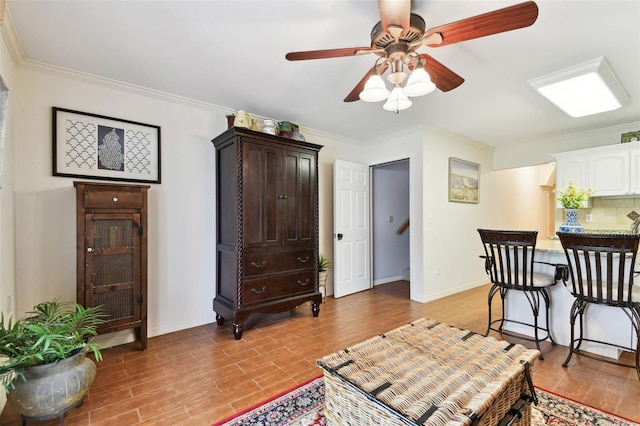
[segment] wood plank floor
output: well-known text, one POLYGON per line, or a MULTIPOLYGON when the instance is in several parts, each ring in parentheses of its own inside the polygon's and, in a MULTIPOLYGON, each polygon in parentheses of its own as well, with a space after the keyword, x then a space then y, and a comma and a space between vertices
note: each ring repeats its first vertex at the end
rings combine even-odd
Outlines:
MULTIPOLYGON (((489 286, 484 286, 425 304, 409 301, 409 284, 402 281, 378 286, 372 290, 337 299, 329 298, 321 306, 319 318, 313 318, 309 304, 305 304, 290 312, 272 315, 257 315, 251 318, 240 341, 235 341, 228 323, 219 328, 215 323, 149 339, 147 352, 140 352, 134 343, 103 350, 104 361, 98 364, 98 372, 83 406, 68 413, 64 425, 209 425, 322 373, 315 361, 319 358, 421 317, 427 317, 459 327, 483 333, 486 326, 486 296, 489 286)), ((566 347, 543 344, 545 360, 535 362, 533 384, 590 405, 640 422, 640 384, 634 370, 575 356, 568 369, 560 366, 567 352, 566 347)), ((0 419, 2 425, 20 425, 19 416, 7 405, 0 419)), ((48 421, 40 424, 52 425, 58 422, 48 421)), ((520 341, 525 345, 532 347, 530 342, 520 341)))

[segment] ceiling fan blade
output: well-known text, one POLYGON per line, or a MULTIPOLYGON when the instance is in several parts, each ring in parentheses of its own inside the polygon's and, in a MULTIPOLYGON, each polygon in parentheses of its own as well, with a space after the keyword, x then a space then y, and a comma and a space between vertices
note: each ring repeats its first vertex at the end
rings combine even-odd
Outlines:
POLYGON ((531 25, 536 21, 538 14, 538 8, 535 2, 530 1, 465 19, 430 29, 424 35, 425 44, 432 47, 438 47, 495 34, 526 27, 531 25), (438 32, 442 37, 442 43, 431 42, 426 38, 438 32))
POLYGON ((353 56, 371 53, 372 51, 371 47, 365 47, 344 48, 334 49, 330 49, 310 51, 290 52, 285 55, 286 59, 290 61, 317 59, 325 59, 329 58, 353 56))
POLYGON ((408 28, 410 24, 411 0, 378 0, 378 7, 380 12, 382 28, 385 32, 389 32, 389 26, 394 26, 401 27, 403 31, 408 28))
POLYGON ((440 91, 446 92, 456 88, 464 82, 464 79, 429 55, 425 54, 421 54, 420 57, 423 63, 433 82, 440 91))
MULTIPOLYGON (((358 83, 350 93, 345 97, 344 102, 352 102, 360 100, 359 95, 362 91, 368 79, 373 71, 374 71, 376 67, 375 65, 370 69, 369 69, 362 79, 358 83)), ((387 71, 388 65, 384 64, 377 70, 380 75, 387 71)))

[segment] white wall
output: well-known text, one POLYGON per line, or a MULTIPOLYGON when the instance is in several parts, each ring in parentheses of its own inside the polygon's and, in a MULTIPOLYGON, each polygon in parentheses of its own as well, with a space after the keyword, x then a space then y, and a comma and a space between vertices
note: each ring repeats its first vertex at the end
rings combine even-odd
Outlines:
MULTIPOLYGON (((16 280, 19 284, 16 296, 16 312, 23 313, 42 300, 59 297, 63 300, 74 300, 76 287, 75 206, 74 178, 52 177, 51 158, 51 107, 55 106, 147 123, 161 125, 162 165, 162 185, 152 185, 149 194, 149 258, 148 277, 149 337, 213 322, 212 300, 214 296, 215 258, 215 199, 214 148, 210 140, 227 128, 226 116, 230 110, 89 77, 32 67, 19 69, 23 90, 16 106, 15 183, 16 217, 15 229, 18 237, 15 250, 16 280)), ((320 155, 320 199, 332 199, 332 162, 335 157, 355 159, 360 148, 351 141, 302 128, 308 140, 325 146, 320 155)), ((332 257, 332 204, 321 203, 320 232, 320 251, 332 257)))
MULTIPOLYGON (((10 91, 9 98, 9 109, 6 119, 5 126, 4 143, 2 149, 2 186, 0 190, 0 309, 4 314, 6 319, 13 315, 15 308, 15 256, 14 252, 15 238, 14 205, 14 152, 15 138, 14 134, 15 128, 14 119, 16 111, 16 99, 20 93, 19 85, 15 66, 4 40, 4 27, 2 27, 3 35, 0 45, 0 74, 10 91)), ((0 412, 6 401, 5 392, 0 392, 0 412)))
POLYGON ((214 151, 211 138, 226 129, 225 111, 179 101, 159 98, 64 75, 24 69, 20 72, 24 89, 19 100, 16 121, 16 214, 16 260, 18 289, 17 296, 17 311, 24 312, 40 301, 58 297, 64 300, 75 300, 76 273, 75 220, 75 195, 72 178, 51 176, 51 107, 55 106, 147 123, 161 125, 162 185, 152 185, 149 194, 149 260, 148 277, 149 335, 153 336, 214 321, 211 303, 214 293, 215 214, 214 203, 214 151))
POLYGON ((15 282, 14 251, 15 237, 14 214, 14 161, 15 129, 16 101, 20 93, 15 65, 6 45, 3 32, 2 42, 0 44, 0 74, 10 91, 9 96, 9 110, 6 118, 5 127, 4 143, 2 155, 2 189, 0 189, 0 310, 4 312, 7 317, 13 313, 15 297, 15 282))
POLYGON ((373 238, 372 245, 373 257, 372 261, 373 273, 372 277, 374 285, 381 284, 402 279, 402 270, 410 268, 410 242, 408 229, 398 236, 397 230, 409 219, 409 161, 402 161, 393 164, 376 166, 372 168, 372 220, 373 238), (393 221, 388 221, 391 216, 393 221))
POLYGON ((495 189, 493 200, 492 212, 487 223, 482 225, 487 228, 502 229, 522 229, 538 231, 538 239, 550 237, 549 231, 554 228, 553 219, 554 206, 553 195, 549 196, 551 188, 547 185, 553 185, 555 173, 553 164, 545 164, 541 165, 496 171, 490 174, 488 185, 495 189))
POLYGON ((621 142, 621 134, 640 130, 640 121, 612 127, 594 130, 577 134, 570 134, 559 137, 539 140, 534 142, 500 147, 495 150, 494 159, 494 166, 495 170, 529 166, 548 163, 554 161, 552 154, 586 148, 615 144, 621 142))
POLYGON ((424 248, 422 231, 423 205, 423 136, 421 128, 414 128, 380 141, 367 142, 366 149, 362 150, 361 157, 361 162, 371 165, 406 159, 408 158, 410 163, 409 180, 410 201, 409 212, 411 225, 409 229, 410 247, 410 292, 412 300, 425 301, 425 289, 423 277, 423 265, 422 256, 424 248))
POLYGON ((425 300, 432 300, 486 283, 487 279, 478 256, 481 252, 481 246, 477 232, 477 228, 491 217, 494 195, 490 182, 490 176, 492 172, 492 148, 474 142, 468 139, 426 129, 424 136, 425 142, 424 155, 424 231, 425 249, 423 254, 425 289, 425 300), (449 156, 480 164, 479 204, 448 202, 448 177, 449 156))

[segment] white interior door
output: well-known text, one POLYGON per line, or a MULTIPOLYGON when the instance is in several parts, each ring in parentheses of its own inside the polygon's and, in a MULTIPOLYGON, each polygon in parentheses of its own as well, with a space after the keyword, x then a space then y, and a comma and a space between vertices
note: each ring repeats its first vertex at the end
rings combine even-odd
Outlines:
POLYGON ((334 297, 340 297, 371 288, 370 255, 370 235, 369 196, 370 190, 369 169, 366 165, 339 160, 335 160, 334 167, 334 297))

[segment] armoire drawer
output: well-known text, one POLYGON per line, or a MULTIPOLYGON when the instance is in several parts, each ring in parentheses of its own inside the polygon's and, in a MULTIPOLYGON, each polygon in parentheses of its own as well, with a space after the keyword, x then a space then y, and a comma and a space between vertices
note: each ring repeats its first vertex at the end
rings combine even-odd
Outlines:
POLYGON ((272 299, 276 299, 290 296, 302 293, 313 292, 315 288, 314 274, 311 270, 304 272, 273 276, 261 278, 249 279, 243 281, 243 299, 245 305, 264 302, 272 299))
POLYGON ((116 192, 107 190, 89 190, 83 192, 83 204, 85 208, 141 208, 143 204, 143 195, 139 191, 135 192, 121 191, 116 192))
POLYGON ((278 251, 244 254, 243 257, 243 264, 244 276, 247 277, 279 272, 313 268, 314 265, 313 252, 312 248, 307 250, 299 250, 288 252, 276 252, 278 251))

